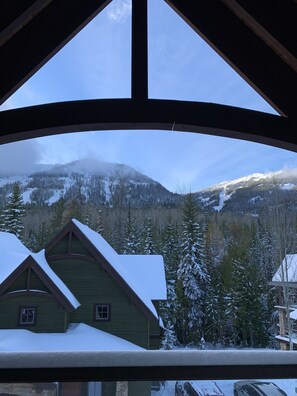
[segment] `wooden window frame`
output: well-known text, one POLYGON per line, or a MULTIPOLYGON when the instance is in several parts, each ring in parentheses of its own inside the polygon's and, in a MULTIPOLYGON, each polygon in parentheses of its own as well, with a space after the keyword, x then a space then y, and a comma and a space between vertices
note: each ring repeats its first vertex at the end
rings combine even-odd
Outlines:
POLYGON ((99 322, 107 322, 111 321, 111 304, 107 303, 95 303, 93 306, 93 313, 94 321, 99 322), (98 315, 97 308, 100 307, 107 307, 107 316, 102 318, 98 317, 97 313, 98 315))
POLYGON ((26 327, 31 326, 29 327, 36 326, 37 306, 20 306, 18 309, 18 326, 22 327, 26 327), (23 322, 22 319, 22 310, 24 310, 25 309, 30 309, 34 310, 34 315, 33 322, 23 322))

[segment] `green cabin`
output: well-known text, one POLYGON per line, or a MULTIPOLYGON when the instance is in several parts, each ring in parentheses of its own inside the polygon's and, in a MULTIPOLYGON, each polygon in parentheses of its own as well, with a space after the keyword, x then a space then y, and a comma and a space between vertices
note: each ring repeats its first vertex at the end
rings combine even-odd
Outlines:
MULTIPOLYGON (((8 345, 2 343, 8 331, 12 340, 14 334, 19 340, 21 334, 31 335, 32 343, 17 343, 23 351, 36 350, 41 347, 33 340, 37 332, 40 341, 44 337, 42 350, 46 349, 46 345, 52 345, 52 336, 57 340, 56 350, 61 350, 77 348, 84 350, 110 350, 159 349, 161 322, 159 315, 159 302, 166 299, 166 286, 164 266, 162 256, 156 255, 118 255, 102 236, 73 218, 39 253, 32 253, 12 234, 0 232, 0 349, 10 350, 8 345)), ((109 384, 104 391, 101 387, 98 395, 115 394, 116 385, 109 384)), ((129 395, 139 393, 139 386, 146 385, 134 383, 129 389, 129 395)), ((147 393, 144 388, 140 394, 151 394, 147 385, 147 393)))

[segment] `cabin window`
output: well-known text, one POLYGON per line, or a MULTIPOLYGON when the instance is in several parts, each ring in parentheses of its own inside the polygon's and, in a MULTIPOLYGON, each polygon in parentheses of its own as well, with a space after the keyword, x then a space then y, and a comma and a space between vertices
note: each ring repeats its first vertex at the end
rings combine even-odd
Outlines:
POLYGON ((18 320, 18 324, 21 325, 26 326, 31 325, 31 326, 36 324, 36 307, 20 307, 19 310, 18 320))
POLYGON ((97 321, 109 321, 110 319, 110 304, 94 304, 94 320, 97 321))

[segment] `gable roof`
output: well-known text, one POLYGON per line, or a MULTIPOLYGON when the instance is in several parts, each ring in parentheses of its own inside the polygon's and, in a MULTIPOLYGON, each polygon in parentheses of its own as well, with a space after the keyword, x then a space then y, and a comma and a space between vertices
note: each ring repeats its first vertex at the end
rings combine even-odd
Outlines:
MULTIPOLYGON (((158 319, 158 315, 150 297, 150 292, 148 292, 149 287, 154 287, 154 282, 150 285, 143 289, 138 276, 137 276, 132 272, 129 271, 129 267, 127 266, 127 258, 122 261, 122 256, 118 255, 115 251, 102 236, 85 225, 74 219, 72 219, 73 224, 83 233, 101 255, 105 256, 104 257, 112 267, 120 276, 127 285, 138 297, 154 316, 158 319), (126 261, 126 265, 125 266, 124 261, 126 261)), ((146 261, 151 261, 153 264, 154 256, 148 256, 146 261)), ((163 260, 161 256, 159 256, 159 260, 163 260)), ((166 282, 165 284, 164 284, 166 289, 166 282)), ((164 280, 165 282, 165 275, 164 280)))
MULTIPOLYGON (((131 265, 127 265, 128 257, 124 258, 115 251, 101 235, 75 219, 72 219, 56 236, 46 247, 46 253, 50 252, 51 248, 57 243, 57 241, 70 231, 74 232, 77 237, 82 241, 95 257, 104 259, 105 264, 104 268, 109 274, 120 286, 124 290, 128 296, 142 311, 148 319, 159 320, 158 314, 151 300, 156 299, 155 296, 160 296, 166 299, 166 289, 165 274, 163 273, 162 278, 158 280, 158 283, 154 280, 151 284, 147 284, 145 288, 143 287, 144 281, 139 279, 140 271, 134 273, 131 271, 135 266, 136 259, 131 256, 131 265), (158 287, 153 291, 154 287, 158 284, 158 287)), ((149 273, 148 266, 150 262, 153 268, 158 268, 159 276, 164 270, 164 266, 162 256, 149 256, 145 259, 141 256, 135 256, 142 259, 139 265, 145 262, 144 273, 149 273)), ((153 278, 151 273, 150 278, 153 278)))
POLYGON ((286 255, 281 264, 277 270, 274 276, 273 275, 272 283, 279 283, 284 281, 287 282, 296 282, 297 284, 297 254, 289 254, 287 255, 286 255))
POLYGON ((43 250, 38 253, 33 253, 23 245, 21 241, 13 234, 5 232, 0 232, 0 294, 4 293, 7 288, 28 268, 31 267, 39 278, 43 281, 56 298, 58 298, 63 306, 69 310, 76 309, 80 304, 68 288, 58 276, 54 272, 47 263, 45 256, 45 251, 43 250))

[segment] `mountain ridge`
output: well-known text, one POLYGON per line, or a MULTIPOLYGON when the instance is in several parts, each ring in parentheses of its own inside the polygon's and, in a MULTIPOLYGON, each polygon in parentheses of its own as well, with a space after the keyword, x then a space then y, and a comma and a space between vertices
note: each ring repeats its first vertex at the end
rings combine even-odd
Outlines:
MULTIPOLYGON (((145 207, 180 206, 184 195, 171 192, 160 183, 127 165, 107 162, 93 159, 82 159, 65 164, 41 165, 38 170, 28 175, 20 175, 0 176, 0 204, 4 205, 7 201, 8 197, 12 190, 12 185, 17 181, 20 185, 23 199, 26 204, 47 205, 52 205, 61 197, 70 200, 79 196, 82 202, 112 207, 116 204, 138 208, 145 207)), ((202 210, 224 211, 228 210, 240 212, 245 211, 255 215, 271 202, 272 192, 277 188, 286 200, 293 197, 296 202, 297 190, 297 170, 295 168, 264 173, 255 173, 228 181, 224 181, 193 193, 202 210)))

